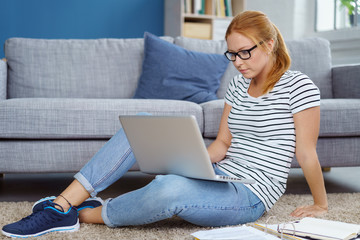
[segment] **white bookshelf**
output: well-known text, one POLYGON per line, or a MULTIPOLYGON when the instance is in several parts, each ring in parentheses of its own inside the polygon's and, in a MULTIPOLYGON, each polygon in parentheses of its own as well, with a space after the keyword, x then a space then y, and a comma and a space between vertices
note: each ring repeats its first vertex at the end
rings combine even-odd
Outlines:
POLYGON ((164 17, 165 15, 164 24, 164 34, 171 37, 182 36, 194 38, 211 39, 217 40, 220 39, 224 39, 225 32, 229 23, 231 22, 233 16, 240 12, 244 11, 246 0, 174 0, 164 0, 164 17), (194 13, 195 5, 200 4, 202 1, 204 4, 204 14, 194 13), (225 11, 224 6, 230 6, 231 13, 225 11), (191 11, 189 8, 185 9, 185 4, 191 7, 191 11), (228 3, 225 5, 225 1, 228 3))

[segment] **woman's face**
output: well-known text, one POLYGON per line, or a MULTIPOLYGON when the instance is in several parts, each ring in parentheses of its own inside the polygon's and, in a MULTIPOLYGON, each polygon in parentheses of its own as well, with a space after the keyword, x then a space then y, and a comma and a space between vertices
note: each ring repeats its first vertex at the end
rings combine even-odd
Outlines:
MULTIPOLYGON (((270 53, 267 53, 257 46, 257 47, 250 51, 251 56, 248 60, 243 60, 237 55, 233 63, 237 70, 246 78, 253 79, 253 78, 266 77, 272 66, 271 62, 270 53)), ((232 32, 227 38, 228 51, 236 53, 242 50, 247 50, 253 48, 256 44, 252 40, 241 34, 236 32, 232 32)), ((261 43, 264 44, 268 44, 272 45, 272 40, 267 43, 261 43)))

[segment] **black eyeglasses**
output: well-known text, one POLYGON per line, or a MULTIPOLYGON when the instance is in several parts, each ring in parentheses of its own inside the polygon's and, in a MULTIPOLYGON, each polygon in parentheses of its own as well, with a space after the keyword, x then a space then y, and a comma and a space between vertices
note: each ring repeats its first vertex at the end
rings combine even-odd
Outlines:
MULTIPOLYGON (((244 50, 241 50, 237 52, 233 52, 227 51, 224 53, 226 57, 228 60, 233 62, 236 61, 236 56, 243 60, 246 60, 251 58, 251 51, 255 49, 259 45, 256 45, 252 47, 252 48, 244 50)), ((262 44, 262 42, 259 43, 262 44)))

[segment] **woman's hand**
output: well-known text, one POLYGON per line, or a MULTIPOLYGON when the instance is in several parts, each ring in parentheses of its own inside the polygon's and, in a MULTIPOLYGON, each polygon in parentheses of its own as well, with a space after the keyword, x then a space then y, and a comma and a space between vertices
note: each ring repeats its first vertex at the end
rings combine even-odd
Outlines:
POLYGON ((301 218, 306 217, 316 217, 324 214, 327 213, 328 209, 326 205, 326 207, 322 207, 318 205, 309 205, 307 206, 301 206, 297 208, 290 214, 293 217, 301 218))

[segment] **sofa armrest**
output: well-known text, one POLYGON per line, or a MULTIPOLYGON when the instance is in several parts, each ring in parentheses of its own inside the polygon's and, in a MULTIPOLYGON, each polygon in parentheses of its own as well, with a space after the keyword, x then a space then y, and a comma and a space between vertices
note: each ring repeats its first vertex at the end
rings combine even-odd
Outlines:
POLYGON ((360 98, 360 64, 356 64, 358 65, 353 65, 337 66, 332 68, 332 74, 333 94, 334 98, 360 98))
POLYGON ((7 63, 5 59, 1 60, 0 61, 0 100, 4 100, 6 99, 7 89, 7 63))

